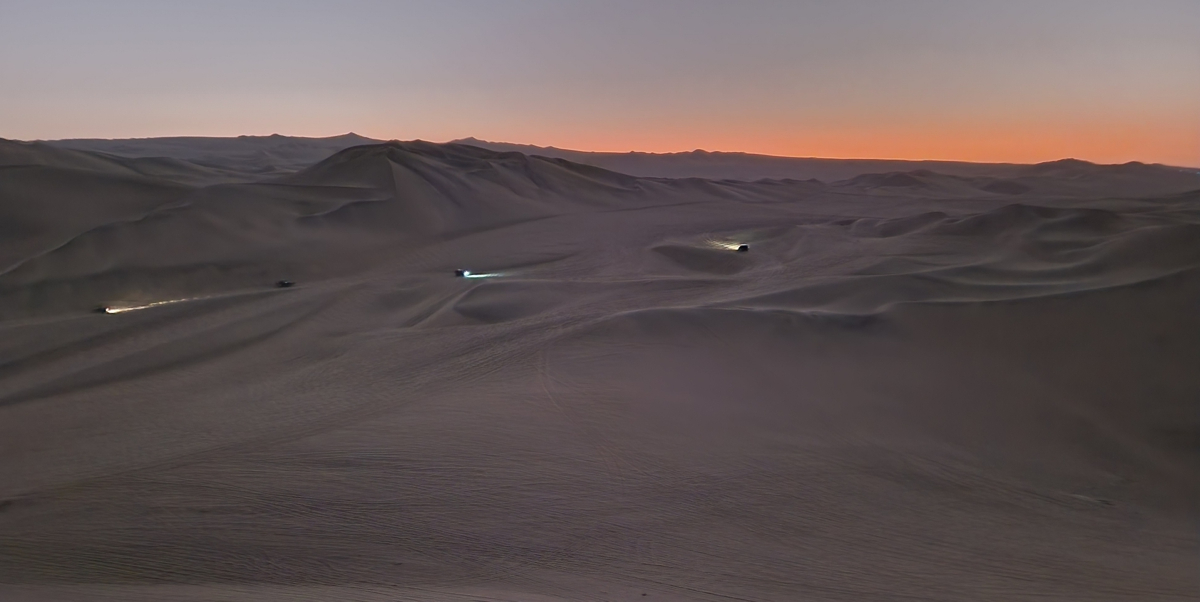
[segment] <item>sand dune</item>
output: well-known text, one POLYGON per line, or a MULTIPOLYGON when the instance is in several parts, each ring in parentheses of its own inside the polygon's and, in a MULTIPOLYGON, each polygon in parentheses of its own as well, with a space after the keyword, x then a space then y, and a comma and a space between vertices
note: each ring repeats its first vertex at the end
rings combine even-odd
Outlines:
POLYGON ((1070 187, 1070 179, 1082 180, 1073 183, 1094 186, 1123 186, 1127 191, 1118 194, 1147 194, 1151 189, 1158 192, 1193 190, 1200 167, 1180 167, 1132 162, 1121 165, 1097 165, 1086 161, 1067 159, 1033 165, 971 162, 785 157, 733 152, 711 152, 702 150, 675 153, 613 152, 590 152, 517 144, 493 142, 467 138, 453 142, 500 151, 559 158, 634 175, 648 177, 728 179, 751 181, 766 179, 816 179, 828 182, 847 180, 866 175, 878 176, 897 173, 913 173, 927 176, 933 173, 964 178, 1036 178, 1043 176, 1058 178, 1057 185, 1070 187))
POLYGON ((309 138, 274 135, 270 136, 240 136, 236 138, 190 137, 109 140, 101 139, 77 139, 48 141, 49 145, 60 148, 87 151, 129 158, 170 158, 242 176, 265 177, 278 176, 311 166, 334 153, 354 146, 382 142, 349 133, 344 135, 325 138, 309 138))
POLYGON ((1196 401, 1200 396, 1200 177, 1160 166, 1099 166, 1074 162, 949 173, 906 166, 869 173, 829 163, 847 177, 750 181, 637 177, 564 160, 457 144, 395 142, 342 148, 315 164, 265 167, 260 159, 201 161, 247 141, 129 141, 128 145, 195 155, 134 158, 47 145, 0 141, 0 592, 4 600, 894 600, 1181 600, 1195 598, 1200 471, 1196 401), (96 314, 102 306, 142 309, 96 314), (461 267, 483 278, 455 278, 461 267))

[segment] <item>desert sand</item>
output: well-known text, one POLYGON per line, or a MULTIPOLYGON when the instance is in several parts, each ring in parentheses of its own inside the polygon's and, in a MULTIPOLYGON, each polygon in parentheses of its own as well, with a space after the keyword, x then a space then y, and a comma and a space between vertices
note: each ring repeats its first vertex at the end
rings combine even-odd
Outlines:
POLYGON ((730 165, 676 179, 679 158, 634 157, 649 171, 630 175, 556 158, 452 144, 352 139, 129 141, 51 144, 0 141, 0 600, 80 600, 1195 600, 1200 587, 1196 522, 1200 513, 1200 176, 1196 170, 1144 164, 930 165, 871 171, 873 162, 790 163, 785 179, 728 179, 730 165))

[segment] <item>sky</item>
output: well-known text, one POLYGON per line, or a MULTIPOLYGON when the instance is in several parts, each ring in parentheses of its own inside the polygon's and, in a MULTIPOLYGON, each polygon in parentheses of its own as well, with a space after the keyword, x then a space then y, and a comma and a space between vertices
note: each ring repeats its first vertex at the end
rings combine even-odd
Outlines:
POLYGON ((372 138, 444 141, 464 137, 586 150, 667 152, 700 149, 803 156, 1033 162, 1072 157, 1106 163, 1141 161, 1200 167, 1200 0, 594 0, 431 0, 423 2, 369 0, 107 1, 0 0, 0 138, 31 139, 262 135, 330 136, 352 131, 372 138))

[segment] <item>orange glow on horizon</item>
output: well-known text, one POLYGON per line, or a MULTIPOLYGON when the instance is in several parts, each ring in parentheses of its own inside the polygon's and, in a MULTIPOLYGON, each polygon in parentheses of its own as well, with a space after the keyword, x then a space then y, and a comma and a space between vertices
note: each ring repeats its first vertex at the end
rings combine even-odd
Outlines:
POLYGON ((666 153, 702 150, 796 157, 961 161, 996 163, 1035 163, 1073 158, 1104 164, 1118 164, 1134 161, 1200 168, 1200 119, 1194 123, 1148 124, 1144 122, 1093 127, 1060 124, 1034 125, 987 124, 974 126, 948 125, 925 125, 909 128, 862 128, 832 129, 791 134, 732 133, 707 137, 681 132, 643 132, 631 136, 621 132, 587 133, 536 136, 532 139, 499 133, 489 136, 474 134, 476 138, 497 142, 509 142, 584 151, 666 153))
POLYGON ((976 117, 941 120, 928 116, 892 120, 866 115, 842 116, 827 125, 775 124, 768 118, 731 122, 718 119, 634 119, 611 116, 607 124, 580 124, 568 119, 547 119, 545 123, 533 118, 498 120, 482 118, 458 122, 440 112, 424 114, 422 119, 398 123, 393 116, 361 115, 346 120, 324 115, 309 118, 224 120, 218 127, 199 123, 162 127, 135 127, 98 119, 99 127, 82 122, 61 137, 129 138, 135 137, 273 135, 324 137, 353 132, 373 139, 446 141, 470 137, 495 142, 533 145, 580 151, 669 153, 702 150, 794 157, 955 161, 998 163, 1035 163, 1071 158, 1109 165, 1137 161, 1200 169, 1200 114, 1163 114, 1155 118, 1114 120, 1096 116, 1076 120, 1010 117, 1006 120, 976 117))

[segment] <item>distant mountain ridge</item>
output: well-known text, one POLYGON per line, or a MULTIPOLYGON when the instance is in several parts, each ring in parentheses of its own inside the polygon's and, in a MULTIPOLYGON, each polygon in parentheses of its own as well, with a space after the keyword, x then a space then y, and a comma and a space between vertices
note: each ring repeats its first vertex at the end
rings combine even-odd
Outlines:
MULTIPOLYGON (((828 184, 887 192, 901 185, 929 187, 932 175, 951 177, 940 181, 944 195, 975 190, 1015 196, 1033 190, 1054 194, 1075 194, 1073 181, 1091 190, 1105 189, 1114 195, 1173 193, 1200 189, 1200 170, 1135 162, 1118 165, 1101 165, 1075 159, 1030 164, 786 157, 735 152, 696 151, 664 154, 637 152, 620 153, 582 151, 463 138, 444 145, 469 146, 491 151, 559 159, 636 177, 651 178, 753 181, 764 180, 817 180, 828 184), (966 189, 953 178, 972 180, 966 189)), ((138 160, 140 169, 193 170, 195 180, 255 181, 287 176, 312 166, 346 149, 384 143, 350 132, 340 136, 313 138, 274 135, 225 138, 183 137, 111 140, 79 139, 39 142, 52 147, 103 154, 120 161, 138 160)))
POLYGON ((664 153, 629 152, 624 153, 582 151, 480 140, 475 138, 464 138, 452 142, 497 150, 560 158, 637 176, 650 177, 725 179, 752 181, 762 179, 816 179, 826 182, 835 182, 873 173, 910 172, 919 170, 964 177, 983 176, 1005 178, 1031 175, 1037 171, 1085 170, 1094 168, 1115 167, 1160 169, 1165 173, 1181 172, 1195 174, 1195 169, 1132 162, 1119 166, 1106 166, 1075 159, 1067 159, 1037 164, 999 163, 981 163, 954 161, 791 157, 734 152, 696 150, 688 152, 664 153))

